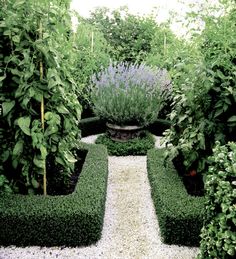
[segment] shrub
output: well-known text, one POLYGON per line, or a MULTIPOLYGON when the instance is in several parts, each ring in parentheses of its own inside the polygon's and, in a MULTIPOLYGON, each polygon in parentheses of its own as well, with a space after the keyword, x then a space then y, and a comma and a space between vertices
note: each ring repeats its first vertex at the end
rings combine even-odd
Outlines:
POLYGON ((110 137, 105 134, 98 137, 96 141, 97 144, 102 144, 106 146, 108 150, 108 154, 111 155, 118 156, 139 155, 146 155, 148 150, 154 147, 155 145, 155 139, 150 133, 146 132, 143 135, 137 138, 123 142, 113 141, 115 140, 110 139, 110 137))
POLYGON ((92 84, 96 86, 92 90, 92 101, 94 105, 94 110, 96 115, 107 121, 121 126, 126 125, 133 125, 137 124, 143 126, 145 126, 156 120, 162 104, 164 91, 167 91, 170 82, 167 78, 167 74, 165 70, 160 70, 151 68, 143 64, 139 65, 129 65, 126 63, 120 63, 118 64, 112 64, 92 79, 92 84))
POLYGON ((232 3, 232 8, 227 11, 224 16, 216 17, 205 16, 206 26, 200 38, 200 45, 197 51, 193 50, 197 57, 192 57, 192 63, 180 62, 176 67, 173 90, 174 94, 173 108, 170 117, 172 124, 171 130, 166 132, 168 142, 174 146, 171 150, 173 156, 177 154, 183 155, 186 171, 189 171, 194 166, 197 172, 201 173, 207 171, 207 162, 208 156, 212 154, 212 149, 218 140, 222 144, 236 140, 236 121, 235 110, 236 100, 235 75, 236 53, 235 42, 236 32, 235 27, 236 11, 232 3))
POLYGON ((97 27, 103 34, 105 38, 111 47, 110 52, 111 57, 115 60, 120 61, 134 63, 136 62, 141 63, 145 58, 149 52, 151 48, 151 43, 155 30, 158 26, 156 22, 154 17, 144 17, 132 14, 130 14, 128 8, 120 7, 122 8, 112 11, 107 8, 98 8, 93 12, 91 13, 91 17, 87 20, 97 27))
POLYGON ((152 149, 148 151, 147 158, 148 177, 151 185, 151 193, 159 223, 162 238, 165 243, 191 246, 195 246, 199 245, 200 238, 199 235, 203 224, 204 208, 204 197, 196 197, 188 195, 186 190, 178 174, 174 168, 172 163, 168 160, 165 166, 163 150, 152 149))
POLYGON ((232 142, 222 147, 218 141, 216 146, 213 150, 213 154, 210 158, 211 165, 206 175, 205 183, 206 195, 206 203, 205 201, 206 210, 204 225, 201 232, 201 244, 200 248, 201 252, 198 258, 204 259, 207 258, 220 258, 224 259, 229 258, 235 258, 236 250, 236 196, 236 144, 232 142))
POLYGON ((37 195, 31 196, 27 196, 15 194, 5 195, 0 199, 0 244, 5 246, 9 245, 26 246, 34 245, 45 246, 73 246, 89 245, 97 241, 101 236, 105 206, 108 170, 107 151, 105 147, 100 145, 83 145, 88 151, 75 191, 72 194, 63 196, 41 196, 37 195))

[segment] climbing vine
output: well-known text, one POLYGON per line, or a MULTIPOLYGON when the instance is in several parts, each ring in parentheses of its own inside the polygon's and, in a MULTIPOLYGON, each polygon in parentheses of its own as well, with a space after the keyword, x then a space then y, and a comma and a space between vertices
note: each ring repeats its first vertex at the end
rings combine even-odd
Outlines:
MULTIPOLYGON (((73 70, 76 51, 73 47, 71 28, 71 20, 68 9, 69 1, 48 0, 38 1, 31 0, 25 1, 10 0, 1 2, 0 20, 0 101, 2 110, 0 122, 1 126, 0 135, 1 142, 0 151, 0 175, 3 183, 0 188, 23 193, 42 193, 43 185, 43 175, 46 176, 46 167, 52 164, 58 168, 58 173, 68 176, 73 169, 76 159, 72 151, 77 147, 79 135, 78 126, 81 110, 77 97, 79 91, 73 76, 73 70)), ((44 194, 46 194, 46 178, 44 178, 44 194)))

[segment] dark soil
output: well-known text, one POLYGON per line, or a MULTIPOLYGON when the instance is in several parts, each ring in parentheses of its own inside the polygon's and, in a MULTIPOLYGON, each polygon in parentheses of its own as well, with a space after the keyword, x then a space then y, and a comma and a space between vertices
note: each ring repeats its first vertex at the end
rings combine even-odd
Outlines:
POLYGON ((204 184, 203 179, 201 174, 195 172, 197 171, 193 168, 187 172, 184 166, 183 161, 184 161, 182 156, 181 158, 181 154, 173 159, 173 163, 178 173, 181 178, 184 185, 186 189, 188 194, 194 196, 204 196, 204 184))
POLYGON ((67 195, 73 193, 75 189, 75 187, 77 183, 87 154, 87 150, 79 150, 76 152, 78 161, 75 164, 75 168, 74 172, 70 175, 66 175, 63 171, 59 166, 54 167, 54 163, 52 163, 52 160, 48 159, 49 161, 47 164, 48 176, 47 181, 48 179, 47 190, 48 195, 54 195, 52 196, 59 195, 67 195))

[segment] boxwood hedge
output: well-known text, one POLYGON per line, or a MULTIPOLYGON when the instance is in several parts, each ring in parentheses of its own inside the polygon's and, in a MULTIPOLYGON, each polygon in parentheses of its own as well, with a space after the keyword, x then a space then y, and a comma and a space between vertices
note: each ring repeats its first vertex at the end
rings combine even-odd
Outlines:
POLYGON ((125 142, 120 142, 112 140, 107 134, 100 135, 96 140, 96 143, 105 145, 107 147, 108 153, 109 155, 118 156, 140 155, 146 155, 148 150, 154 148, 155 144, 155 140, 153 136, 153 135, 148 132, 143 132, 143 135, 137 138, 132 139, 125 142))
POLYGON ((102 229, 105 206, 106 193, 108 170, 108 157, 106 148, 101 145, 84 145, 83 148, 87 148, 88 151, 77 186, 72 194, 63 196, 45 196, 7 195, 0 198, 0 244, 5 246, 9 245, 26 246, 32 245, 47 246, 67 246, 71 247, 83 245, 89 245, 100 239, 102 229))
POLYGON ((163 150, 152 149, 148 151, 147 158, 148 175, 151 187, 151 193, 159 223, 162 238, 164 243, 191 246, 198 246, 200 241, 200 232, 203 225, 204 205, 205 197, 195 197, 188 194, 182 182, 171 161, 164 162, 163 150))

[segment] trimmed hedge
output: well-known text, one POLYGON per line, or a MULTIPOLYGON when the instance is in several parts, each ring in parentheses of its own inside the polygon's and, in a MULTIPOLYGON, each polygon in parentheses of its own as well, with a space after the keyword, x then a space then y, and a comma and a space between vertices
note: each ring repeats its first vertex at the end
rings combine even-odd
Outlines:
POLYGON ((155 150, 157 149, 148 150, 147 160, 148 175, 151 187, 151 193, 159 223, 162 238, 164 243, 191 246, 199 246, 200 238, 200 232, 203 225, 204 207, 205 197, 195 197, 188 194, 178 174, 174 168, 173 163, 167 160, 165 164, 164 158, 163 149, 155 150))
POLYGON ((108 150, 108 154, 111 155, 118 156, 139 155, 146 155, 148 150, 154 148, 155 144, 155 140, 151 133, 145 132, 143 137, 136 138, 128 141, 126 142, 121 142, 115 141, 111 139, 105 134, 101 135, 96 139, 96 143, 98 144, 102 144, 106 146, 108 150))
POLYGON ((89 245, 99 240, 101 236, 105 208, 106 192, 108 172, 108 164, 107 151, 105 147, 100 145, 83 145, 88 151, 77 186, 72 194, 63 196, 45 196, 7 195, 0 198, 0 244, 5 246, 9 245, 26 246, 34 245, 45 246, 65 246, 72 247, 84 245, 89 245))
POLYGON ((88 118, 82 119, 81 120, 79 123, 79 127, 81 131, 81 136, 84 137, 91 135, 99 134, 105 132, 106 130, 106 125, 105 121, 101 120, 99 117, 92 117, 88 118))

